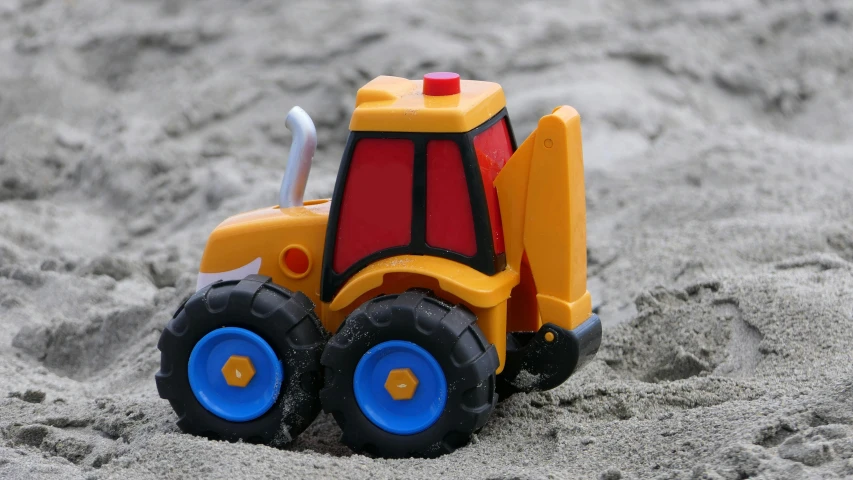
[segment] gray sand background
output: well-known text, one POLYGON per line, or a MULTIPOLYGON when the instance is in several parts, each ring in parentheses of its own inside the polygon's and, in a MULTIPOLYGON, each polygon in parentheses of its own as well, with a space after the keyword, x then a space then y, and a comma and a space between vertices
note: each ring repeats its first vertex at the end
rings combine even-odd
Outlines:
POLYGON ((853 4, 846 1, 577 0, 552 2, 188 0, 1 0, 0 16, 0 478, 604 478, 675 478, 718 479, 853 478, 853 4), (157 337, 173 311, 191 291, 205 239, 216 223, 237 212, 275 204, 290 141, 283 119, 293 104, 307 109, 318 126, 319 144, 307 197, 330 196, 357 87, 380 73, 414 78, 441 69, 503 84, 519 141, 530 132, 539 116, 564 103, 576 106, 584 118, 590 287, 605 323, 605 339, 596 361, 555 391, 513 397, 502 403, 470 446, 436 460, 382 460, 352 454, 337 442, 339 428, 324 414, 289 449, 222 443, 179 433, 169 404, 157 397, 153 376, 158 367, 157 337))

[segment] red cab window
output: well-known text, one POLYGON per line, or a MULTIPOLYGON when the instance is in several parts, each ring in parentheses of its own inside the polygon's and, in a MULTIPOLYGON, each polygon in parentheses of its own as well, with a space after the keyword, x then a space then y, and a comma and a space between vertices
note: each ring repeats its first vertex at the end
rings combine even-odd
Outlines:
POLYGON ((505 251, 497 192, 494 186, 494 181, 513 153, 511 141, 505 117, 475 137, 474 143, 483 182, 491 223, 494 246, 496 255, 505 251))
POLYGON ((429 246, 449 250, 467 256, 475 256, 477 249, 472 212, 466 177, 459 148, 455 142, 450 140, 434 140, 427 143, 427 158, 426 241, 429 246))
POLYGON ((411 239, 414 150, 413 142, 405 139, 361 139, 355 146, 350 164, 339 215, 333 269, 340 274, 358 261, 373 253, 389 248, 410 245, 411 239))

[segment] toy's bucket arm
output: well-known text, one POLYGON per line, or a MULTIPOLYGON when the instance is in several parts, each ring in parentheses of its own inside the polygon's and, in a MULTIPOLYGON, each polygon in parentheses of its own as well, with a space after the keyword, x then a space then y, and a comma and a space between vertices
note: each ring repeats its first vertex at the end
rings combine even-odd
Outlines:
POLYGON ((542 323, 552 323, 568 330, 574 329, 591 316, 591 299, 586 287, 586 217, 580 118, 576 110, 568 106, 562 106, 540 119, 537 129, 522 144, 496 179, 506 244, 508 266, 519 271, 523 254, 527 258, 535 284, 536 296, 542 323))

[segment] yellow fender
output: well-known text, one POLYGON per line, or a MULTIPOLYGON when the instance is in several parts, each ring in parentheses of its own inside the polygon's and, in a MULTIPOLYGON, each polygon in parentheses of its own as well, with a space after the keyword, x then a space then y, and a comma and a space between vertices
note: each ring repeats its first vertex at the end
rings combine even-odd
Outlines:
POLYGON ((410 288, 431 288, 446 301, 465 304, 478 316, 478 324, 488 341, 496 347, 500 363, 497 373, 503 370, 506 341, 506 303, 512 290, 519 282, 519 274, 511 268, 492 276, 486 275, 472 268, 444 258, 413 255, 402 255, 377 261, 360 271, 347 282, 330 304, 324 305, 324 326, 330 331, 335 331, 345 316, 366 299, 382 293, 400 293, 410 288), (425 282, 425 278, 433 281, 425 282))
POLYGON ((515 271, 507 270, 492 276, 486 275, 472 268, 445 258, 413 255, 402 255, 379 260, 364 268, 350 279, 331 302, 330 307, 333 311, 343 310, 364 294, 383 285, 385 274, 413 274, 436 279, 442 290, 460 299, 465 303, 472 306, 482 308, 494 307, 507 299, 513 287, 518 284, 519 276, 515 271))

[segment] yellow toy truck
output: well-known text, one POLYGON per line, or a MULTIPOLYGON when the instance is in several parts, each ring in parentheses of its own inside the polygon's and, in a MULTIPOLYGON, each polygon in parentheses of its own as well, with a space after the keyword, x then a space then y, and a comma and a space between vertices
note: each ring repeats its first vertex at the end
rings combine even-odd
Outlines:
POLYGON ((463 80, 455 73, 438 72, 417 80, 380 76, 360 88, 332 199, 302 201, 317 140, 313 122, 299 106, 290 111, 286 123, 294 138, 280 194, 280 204, 230 217, 213 230, 201 259, 197 291, 179 309, 160 336, 161 366, 155 380, 160 396, 170 402, 182 431, 227 440, 284 445, 301 433, 322 410, 333 415, 342 430, 342 441, 355 451, 386 457, 437 456, 462 446, 487 422, 499 396, 555 388, 595 355, 601 340, 601 325, 586 287, 585 203, 580 118, 573 108, 563 105, 540 119, 537 129, 517 147, 501 89, 497 83, 463 80))

